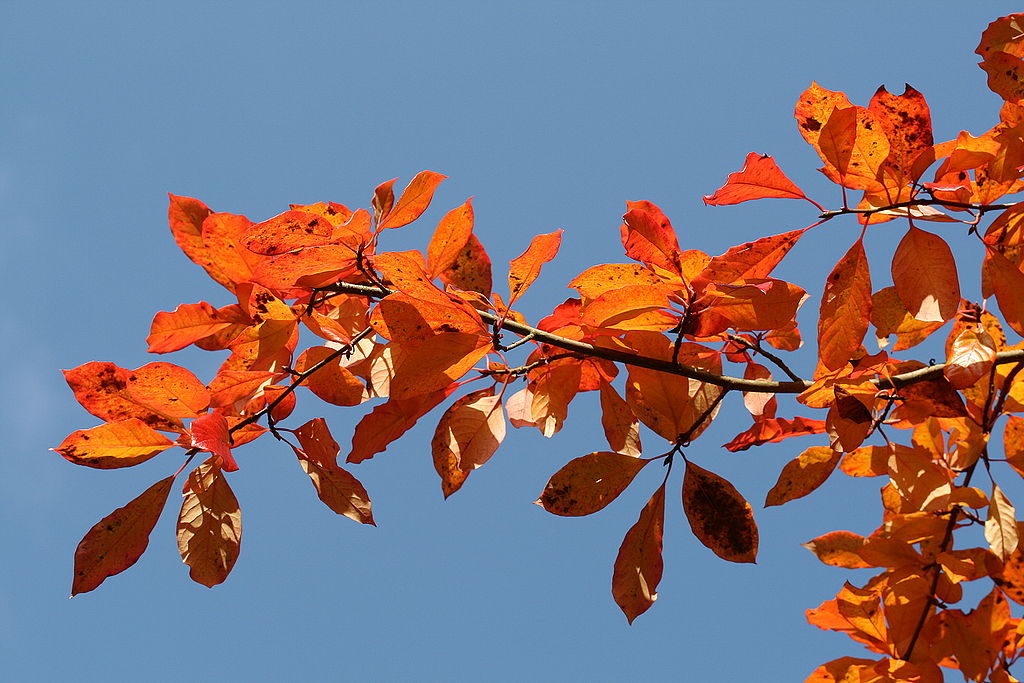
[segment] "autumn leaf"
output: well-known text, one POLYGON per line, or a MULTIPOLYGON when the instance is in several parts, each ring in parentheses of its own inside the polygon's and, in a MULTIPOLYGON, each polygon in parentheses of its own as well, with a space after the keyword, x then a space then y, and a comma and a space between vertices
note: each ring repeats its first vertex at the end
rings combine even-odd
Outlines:
POLYGON ((699 541, 723 559, 734 562, 745 563, 755 563, 758 546, 758 534, 751 507, 731 483, 718 475, 687 461, 682 491, 683 507, 692 531, 699 541))
POLYGON ((422 171, 412 179, 390 210, 384 211, 383 220, 379 222, 377 228, 378 232, 391 228, 398 228, 415 221, 426 209, 430 202, 437 187, 447 177, 441 174, 430 171, 422 171))
POLYGON ((993 484, 988 516, 985 523, 985 537, 993 553, 1005 561, 1017 549, 1019 538, 1018 529, 1014 507, 998 485, 993 484))
POLYGON ((623 217, 623 223, 620 229, 621 240, 625 248, 627 256, 648 266, 656 266, 675 273, 682 274, 681 253, 678 244, 678 238, 669 220, 660 209, 651 202, 641 201, 639 202, 627 202, 628 211, 623 217))
POLYGON ((494 394, 494 387, 488 387, 460 397, 441 417, 432 442, 435 461, 442 456, 454 457, 453 463, 460 469, 466 471, 478 468, 488 461, 503 441, 506 431, 506 424, 500 396, 494 394))
POLYGON ((765 507, 780 505, 794 499, 808 495, 825 482, 834 470, 841 457, 840 453, 825 447, 815 446, 807 449, 799 456, 785 465, 774 487, 769 491, 765 503, 765 507))
POLYGON ((301 373, 311 372, 302 384, 319 398, 334 405, 343 406, 353 406, 361 403, 367 398, 365 385, 349 370, 341 364, 340 354, 334 349, 324 346, 314 346, 305 350, 295 362, 295 370, 301 373))
POLYGON ((953 341, 943 374, 955 389, 964 389, 974 384, 989 372, 996 358, 995 342, 989 333, 979 325, 977 330, 967 329, 962 330, 953 341))
POLYGON ((51 449, 73 463, 101 469, 128 467, 141 463, 174 446, 172 442, 137 418, 129 418, 125 420, 110 422, 90 429, 74 431, 58 447, 51 449))
POLYGON ((562 229, 550 233, 535 236, 525 252, 511 261, 508 279, 510 295, 508 303, 510 307, 539 276, 542 266, 554 258, 561 243, 562 229))
POLYGON ((464 247, 459 252, 452 263, 444 270, 438 274, 438 278, 445 284, 464 290, 478 292, 488 297, 492 294, 492 278, 491 261, 483 246, 475 235, 471 234, 464 247))
POLYGON ((914 319, 926 322, 944 322, 954 317, 959 307, 961 297, 954 256, 946 242, 938 236, 911 226, 897 248, 892 261, 892 277, 898 296, 914 319))
POLYGON ((822 297, 818 327, 819 362, 831 371, 843 367, 859 348, 867 330, 871 304, 871 285, 868 264, 862 240, 858 240, 837 264, 827 278, 822 297))
POLYGON ((648 610, 657 599, 657 587, 662 577, 663 567, 662 548, 664 528, 665 488, 664 482, 654 493, 642 511, 638 520, 628 531, 619 549, 614 565, 612 584, 613 597, 631 624, 640 614, 648 610))
POLYGON ((396 358, 395 372, 390 385, 391 398, 407 399, 417 395, 431 393, 446 387, 468 372, 491 348, 490 340, 483 336, 458 332, 439 334, 416 343, 404 344, 396 358))
POLYGON ((474 222, 474 214, 470 198, 462 205, 448 212, 439 223, 430 241, 427 252, 428 272, 433 278, 446 271, 456 262, 468 243, 472 233, 474 222))
POLYGON ((363 417, 355 428, 352 439, 352 447, 345 460, 351 463, 359 463, 385 450, 389 444, 404 434, 415 425, 418 420, 438 405, 455 390, 455 385, 450 385, 441 390, 413 396, 403 400, 390 399, 374 408, 372 412, 363 417))
POLYGON ((175 480, 173 476, 158 481, 126 505, 115 510, 91 528, 79 543, 75 553, 74 566, 74 576, 71 592, 72 596, 93 590, 107 578, 123 571, 135 564, 147 548, 151 531, 157 522, 175 480))
POLYGON ((653 460, 604 451, 593 453, 573 459, 551 477, 536 503, 552 514, 563 516, 582 516, 591 514, 604 508, 624 490, 641 470, 653 460))
POLYGON ((786 198, 807 199, 803 191, 784 174, 771 156, 751 152, 747 156, 743 167, 740 171, 729 174, 726 183, 712 194, 703 196, 704 205, 728 205, 761 198, 786 198))
POLYGON ((1022 46, 1019 14, 1013 14, 995 20, 987 27, 975 52, 984 59, 979 65, 988 75, 988 85, 991 90, 1008 102, 1020 103, 1024 98, 1024 53, 1022 46))
POLYGON ((211 397, 209 390, 189 370, 173 364, 159 361, 144 365, 128 374, 127 395, 130 399, 159 413, 176 419, 197 417, 208 408, 211 397))
POLYGON ((73 369, 63 371, 64 377, 79 403, 89 412, 100 419, 110 422, 134 418, 139 419, 152 428, 168 431, 179 431, 183 429, 181 421, 168 415, 163 414, 153 407, 141 403, 133 397, 129 391, 132 372, 109 362, 92 361, 73 369))
MULTIPOLYGON (((639 423, 629 406, 613 387, 605 381, 600 388, 600 402, 602 414, 601 420, 605 435, 610 447, 616 452, 635 457, 639 457, 642 451, 639 430, 639 423)), ((511 408, 509 414, 511 419, 511 408)))
POLYGON ((236 562, 240 548, 241 532, 241 515, 238 503, 219 467, 212 459, 190 472, 184 488, 184 497, 177 526, 178 547, 183 560, 190 568, 190 577, 195 581, 208 587, 224 582, 236 562))
POLYGON ((372 515, 370 499, 364 487, 356 478, 337 464, 337 459, 340 449, 330 432, 326 422, 323 418, 315 418, 302 425, 294 432, 300 443, 301 448, 293 447, 303 469, 309 475, 318 496, 330 509, 359 523, 375 525, 372 515))
POLYGON ((798 416, 791 419, 781 418, 766 418, 758 420, 746 431, 740 433, 724 446, 728 450, 734 452, 745 450, 752 446, 781 441, 787 438, 825 432, 826 426, 825 421, 805 418, 798 416))
POLYGON ((852 532, 846 531, 834 531, 814 539, 802 545, 816 555, 820 561, 828 565, 845 568, 865 568, 871 566, 859 556, 858 551, 864 546, 865 538, 852 532))
POLYGON ((221 317, 217 309, 204 301, 194 304, 181 304, 172 312, 158 312, 154 318, 147 341, 149 353, 166 353, 179 350, 211 335, 230 327, 234 322, 221 317))
POLYGON ((1024 273, 1001 253, 990 248, 986 255, 986 261, 991 267, 991 281, 995 296, 1006 323, 1020 335, 1024 336, 1024 298, 1020 294, 1024 289, 1024 273))
POLYGON ((732 283, 742 280, 767 278, 773 270, 792 249, 808 229, 801 229, 765 237, 730 248, 725 253, 711 258, 699 276, 711 282, 732 283))
POLYGON ((213 453, 217 458, 218 466, 225 471, 237 471, 238 467, 231 452, 232 440, 227 421, 221 412, 216 411, 201 416, 192 421, 190 428, 192 439, 191 443, 192 447, 213 453))

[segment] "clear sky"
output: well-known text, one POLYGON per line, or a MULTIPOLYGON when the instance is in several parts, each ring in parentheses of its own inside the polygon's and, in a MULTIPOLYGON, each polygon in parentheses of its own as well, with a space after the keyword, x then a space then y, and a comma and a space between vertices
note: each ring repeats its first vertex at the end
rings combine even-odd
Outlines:
MULTIPOLYGON (((8 388, 0 415, 5 468, 0 483, 0 664, 8 681, 230 680, 513 681, 801 681, 819 662, 864 652, 844 637, 807 626, 803 614, 859 575, 822 565, 798 544, 836 528, 868 533, 878 524, 877 482, 835 479, 807 499, 765 510, 760 505, 784 463, 817 440, 810 438, 734 455, 717 448, 750 422, 735 405, 688 451, 694 461, 731 479, 755 506, 763 547, 756 567, 724 564, 692 538, 678 503, 678 489, 669 494, 664 575, 657 604, 630 627, 609 595, 615 550, 661 475, 646 471, 620 500, 592 518, 562 520, 531 504, 550 475, 571 458, 605 447, 593 400, 587 396, 555 439, 515 431, 492 461, 449 501, 443 501, 429 455, 430 418, 381 456, 352 469, 370 491, 379 528, 360 527, 319 503, 289 448, 267 441, 239 451, 240 471, 229 476, 243 509, 243 553, 228 583, 209 590, 190 581, 176 551, 172 499, 141 562, 93 592, 68 601, 74 547, 92 524, 169 472, 166 458, 114 472, 77 468, 46 449, 97 421, 78 407, 57 370, 105 359, 132 368, 150 361, 144 342, 153 313, 187 302, 229 303, 227 293, 177 251, 166 226, 166 192, 199 197, 215 209, 264 219, 293 204, 329 200, 366 207, 375 184, 428 169, 449 175, 422 221, 390 236, 389 249, 424 248, 438 217, 473 195, 478 234, 490 251, 496 273, 538 233, 565 228, 562 251, 522 302, 533 321, 571 294, 563 284, 592 263, 623 261, 617 228, 627 200, 652 199, 672 218, 684 247, 719 253, 734 244, 813 223, 813 206, 788 200, 709 209, 701 203, 751 151, 769 153, 804 190, 829 207, 839 205, 838 191, 814 170, 821 163, 796 132, 792 104, 813 79, 863 105, 880 83, 898 93, 908 81, 929 98, 938 140, 990 128, 999 108, 972 53, 987 22, 1020 8, 1009 2, 411 2, 60 2, 0 1, 0 196, 4 242, 0 272, 9 304, 0 332, 8 388)), ((857 236, 852 222, 809 234, 777 272, 811 291, 814 310, 826 272, 857 236)), ((362 410, 321 407, 306 415, 325 415, 344 447, 362 410)), ((878 229, 868 239, 877 255, 875 289, 885 285, 893 235, 878 229)), ((169 357, 210 380, 220 356, 189 351, 169 357)), ((794 365, 808 371, 810 352, 794 365)))

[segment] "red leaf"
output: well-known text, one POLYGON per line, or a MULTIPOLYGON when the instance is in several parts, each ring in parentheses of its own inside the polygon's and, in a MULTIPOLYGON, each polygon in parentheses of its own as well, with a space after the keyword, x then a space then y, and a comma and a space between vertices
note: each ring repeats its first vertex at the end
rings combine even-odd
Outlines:
POLYGON ((601 510, 614 500, 632 481, 635 477, 651 460, 610 452, 596 452, 571 460, 551 477, 536 503, 552 514, 563 516, 585 516, 601 510))
POLYGON ((624 222, 620 229, 622 242, 628 256, 648 266, 655 265, 673 272, 681 273, 680 251, 676 234, 669 220, 658 207, 648 201, 626 203, 629 211, 622 217, 624 222))
POLYGON ((231 437, 227 421, 222 413, 216 411, 201 416, 192 421, 190 429, 192 437, 191 446, 202 450, 209 451, 217 456, 221 468, 225 471, 237 471, 238 467, 231 452, 231 437))
POLYGON ((80 542, 75 553, 73 582, 71 592, 72 596, 93 590, 107 578, 123 571, 135 564, 147 548, 150 534, 156 523, 165 504, 174 480, 173 476, 158 481, 126 505, 115 510, 90 529, 80 542))
POLYGON ((612 584, 613 597, 631 623, 641 614, 648 610, 657 598, 657 587, 662 577, 663 569, 662 547, 664 530, 665 486, 664 482, 654 493, 642 511, 637 522, 627 532, 618 552, 614 565, 612 584))
POLYGON ((784 174, 771 156, 752 153, 748 154, 742 169, 729 175, 725 184, 712 195, 704 195, 703 200, 706 205, 728 205, 761 198, 786 198, 807 199, 803 191, 784 174))
POLYGON ((723 478, 688 461, 686 467, 682 491, 683 507, 693 533, 701 543, 725 560, 742 563, 755 563, 758 546, 758 533, 751 507, 731 483, 723 478))
POLYGON ((705 279, 713 283, 732 283, 740 280, 767 278, 773 269, 794 246, 807 230, 806 228, 762 238, 733 247, 720 256, 713 257, 700 275, 705 279))
POLYGON ((747 430, 739 434, 723 446, 728 450, 734 452, 748 449, 752 446, 781 441, 790 437, 821 433, 825 432, 825 421, 809 419, 797 416, 792 419, 778 418, 763 419, 756 422, 747 430))

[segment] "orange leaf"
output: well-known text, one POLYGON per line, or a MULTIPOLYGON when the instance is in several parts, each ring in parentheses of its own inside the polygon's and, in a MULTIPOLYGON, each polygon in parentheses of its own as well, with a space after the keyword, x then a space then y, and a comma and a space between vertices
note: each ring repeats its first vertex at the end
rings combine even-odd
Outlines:
POLYGON ((819 362, 831 371, 843 367, 860 347, 868 326, 868 320, 871 308, 871 287, 868 263, 862 241, 858 240, 840 260, 830 274, 826 282, 821 302, 818 332, 819 362))
POLYGON ((857 553, 865 542, 864 537, 849 531, 835 531, 816 538, 802 545, 816 555, 820 561, 828 565, 846 568, 865 568, 870 566, 857 553))
MULTIPOLYGON (((782 280, 765 279, 742 281, 736 284, 714 284, 705 289, 695 305, 709 310, 712 314, 725 320, 728 326, 739 331, 769 330, 784 327, 793 321, 797 311, 808 295, 803 289, 782 280)), ((722 331, 700 329, 696 336, 705 336, 722 331)))
POLYGON ((396 358, 395 372, 390 385, 391 398, 403 399, 440 390, 462 377, 491 349, 490 339, 478 335, 456 332, 452 333, 442 333, 415 343, 402 344, 396 358))
POLYGON ((989 248, 986 255, 986 261, 991 267, 991 273, 992 287, 1005 321, 1019 334, 1024 336, 1024 297, 1020 296, 1024 289, 1024 273, 1001 253, 989 248))
POLYGON ((340 449, 323 418, 315 418, 302 425, 294 432, 300 443, 301 448, 293 448, 304 470, 311 479, 319 497, 330 509, 359 523, 375 525, 372 517, 371 504, 366 490, 356 478, 337 464, 337 459, 340 449))
POLYGON ((525 252, 511 261, 508 279, 510 292, 509 301, 509 307, 514 303, 539 276, 542 266, 554 258, 559 248, 563 230, 559 229, 551 233, 535 236, 525 252))
POLYGON ((898 295, 910 314, 917 320, 928 322, 943 322, 952 318, 956 313, 960 303, 960 291, 954 256, 946 242, 938 236, 911 226, 897 248, 892 261, 892 277, 898 295))
POLYGON ((386 216, 390 212, 394 205, 394 195, 393 186, 397 179, 397 177, 388 181, 383 182, 375 188, 371 203, 374 211, 374 220, 379 224, 386 216))
POLYGON ((818 152, 827 165, 824 171, 825 175, 835 182, 849 188, 877 192, 882 190, 882 166, 890 152, 890 145, 875 115, 865 107, 848 107, 834 109, 820 132, 818 152))
POLYGON ((390 399, 386 402, 377 406, 359 422, 354 431, 351 450, 346 460, 351 463, 358 463, 370 458, 386 449, 388 445, 411 429, 420 418, 438 405, 457 388, 453 385, 442 390, 414 396, 405 400, 390 399))
POLYGON ((762 238, 730 248, 723 254, 712 258, 701 273, 701 277, 713 283, 732 283, 741 280, 766 278, 808 229, 805 228, 762 238))
POLYGON ((210 382, 209 388, 212 393, 210 405, 215 408, 225 408, 241 401, 248 401, 259 391, 271 382, 284 378, 286 375, 269 371, 242 371, 226 370, 218 373, 216 377, 210 382))
POLYGON ((865 678, 861 673, 868 673, 877 664, 877 660, 871 660, 845 656, 830 661, 820 666, 806 679, 803 683, 830 683, 847 682, 851 683, 865 681, 881 683, 883 679, 871 677, 865 678))
POLYGON ((191 446, 212 453, 217 456, 219 467, 226 471, 237 471, 238 467, 231 452, 232 439, 227 421, 221 412, 217 411, 203 415, 192 421, 190 428, 192 438, 191 446))
POLYGON ((173 476, 158 481, 129 503, 106 516, 90 529, 77 546, 74 563, 74 577, 71 592, 72 596, 93 590, 107 578, 123 571, 135 564, 147 548, 150 534, 156 523, 165 504, 174 480, 173 476))
POLYGON ((233 321, 222 319, 216 309, 208 303, 201 302, 194 304, 181 304, 172 312, 158 312, 154 318, 147 341, 149 353, 167 353, 181 349, 204 338, 228 328, 232 325, 233 321))
POLYGON ((225 580, 236 562, 240 548, 241 532, 241 515, 239 505, 220 468, 211 459, 191 472, 184 487, 184 497, 177 526, 178 547, 183 560, 190 568, 190 577, 195 581, 210 588, 225 580))
POLYGON ((595 299, 607 292, 617 290, 625 287, 638 285, 657 288, 664 288, 666 280, 653 271, 641 264, 630 263, 628 264, 600 264, 589 268, 571 281, 567 286, 575 289, 586 299, 595 299))
POLYGON ((72 463, 100 469, 108 469, 132 466, 146 461, 175 444, 137 418, 129 418, 124 420, 107 423, 90 429, 74 431, 54 450, 72 463))
POLYGON ((427 256, 428 270, 431 277, 435 277, 447 270, 454 264, 467 245, 472 234, 474 222, 474 215, 470 198, 462 205, 448 212, 439 223, 428 246, 427 256))
POLYGON ((779 505, 807 495, 812 492, 827 480, 840 460, 841 454, 829 448, 816 446, 806 449, 802 454, 785 465, 775 485, 769 492, 764 507, 779 505))
POLYGON ((681 315, 665 310, 671 307, 666 288, 658 288, 647 285, 628 285, 612 290, 606 291, 584 304, 581 310, 581 322, 592 327, 612 329, 664 331, 678 324, 681 315))
POLYGON ((908 349, 920 343, 941 326, 944 322, 923 322, 914 318, 900 299, 895 287, 886 287, 872 295, 870 321, 876 328, 876 338, 879 348, 884 348, 889 344, 888 336, 895 334, 897 338, 892 348, 894 352, 908 349))
POLYGON ((295 370, 301 373, 307 372, 320 363, 325 363, 306 378, 303 384, 320 399, 332 404, 342 406, 352 406, 361 404, 367 396, 365 385, 349 370, 341 364, 341 357, 336 357, 332 360, 327 360, 331 356, 337 354, 337 351, 325 346, 317 346, 306 349, 295 362, 295 370))
POLYGON ((490 387, 467 394, 455 401, 441 417, 433 438, 432 447, 436 460, 439 452, 448 451, 461 471, 478 468, 487 462, 501 444, 506 432, 506 423, 500 396, 494 395, 494 387, 490 387))
POLYGON ((194 418, 207 409, 210 401, 210 392, 191 372, 179 366, 164 362, 154 362, 145 365, 131 372, 128 377, 127 393, 130 398, 140 404, 173 418, 194 418))
POLYGON ((415 221, 426 209, 430 202, 437 187, 447 177, 441 174, 430 171, 422 171, 411 180, 391 209, 387 211, 383 221, 379 222, 377 232, 387 229, 401 227, 415 221))
POLYGON ((77 401, 92 415, 109 422, 134 418, 141 420, 151 427, 165 431, 181 431, 182 427, 180 420, 161 413, 153 407, 142 404, 132 397, 128 390, 130 380, 132 373, 109 362, 93 361, 70 370, 62 371, 66 381, 74 393, 77 401))
MULTIPOLYGON (((856 477, 888 475, 888 460, 892 452, 891 448, 887 446, 863 446, 850 452, 845 453, 839 467, 848 476, 856 477)), ((897 444, 895 448, 901 448, 897 444)))
POLYGON ((826 430, 829 435, 831 448, 840 452, 850 452, 860 446, 871 430, 872 422, 872 414, 870 410, 859 397, 848 392, 839 385, 835 385, 834 389, 835 401, 830 407, 826 419, 826 430))
POLYGON ((443 283, 464 290, 478 292, 489 298, 492 290, 492 281, 491 262, 483 246, 475 235, 471 234, 463 249, 459 252, 454 261, 447 269, 437 275, 443 283))
POLYGON ((614 565, 612 584, 613 597, 631 623, 641 614, 648 610, 657 598, 657 587, 662 577, 663 569, 662 549, 663 545, 665 498, 664 482, 654 493, 642 511, 637 522, 627 532, 618 552, 614 565))
MULTIPOLYGON (((723 392, 719 386, 630 365, 626 385, 626 400, 637 417, 654 432, 671 442, 684 435, 691 441, 699 436, 710 424, 717 412, 717 408, 697 425, 698 420, 723 392)), ((625 338, 633 350, 642 355, 667 360, 672 359, 672 342, 661 333, 637 331, 628 333, 625 338)), ((722 370, 719 354, 697 344, 684 343, 679 347, 678 362, 718 373, 722 370)))
POLYGON ((306 247, 323 245, 331 242, 335 227, 325 216, 300 210, 290 210, 262 222, 249 225, 240 240, 246 249, 260 255, 278 255, 306 247))
POLYGON ((846 108, 852 106, 844 92, 831 91, 821 87, 816 82, 812 82, 811 86, 801 94, 796 105, 794 115, 797 120, 799 131, 806 141, 820 151, 819 141, 823 128, 836 108, 846 108))
POLYGON ((442 332, 486 333, 486 329, 477 313, 468 305, 447 300, 440 302, 418 299, 402 293, 394 293, 382 299, 371 314, 370 323, 378 334, 391 341, 403 342, 426 339, 442 332))
POLYGON ((758 546, 758 532, 753 516, 751 507, 730 482, 716 474, 687 461, 682 491, 683 507, 693 533, 701 543, 725 560, 742 563, 755 563, 758 546))
POLYGON ((629 406, 625 401, 609 383, 605 382, 600 385, 600 402, 602 414, 601 420, 604 432, 609 445, 615 452, 634 457, 639 457, 642 451, 639 432, 639 423, 629 406))
POLYGON ((550 513, 562 516, 585 516, 601 510, 616 498, 651 460, 610 452, 596 452, 573 459, 551 477, 541 495, 535 503, 541 506, 550 513))
POLYGON ((254 272, 265 257, 250 251, 244 246, 244 236, 252 224, 245 216, 222 213, 213 213, 203 222, 202 237, 204 246, 203 259, 199 264, 206 270, 211 277, 231 291, 235 291, 238 284, 252 281, 254 272))
POLYGON ((1013 14, 995 20, 987 27, 975 52, 984 59, 979 65, 988 75, 988 85, 991 90, 1008 102, 1020 103, 1024 98, 1024 43, 1021 39, 1021 14, 1013 14))
POLYGON ((747 156, 743 167, 740 171, 729 174, 726 183, 712 195, 704 195, 703 200, 706 205, 728 205, 761 198, 787 198, 806 199, 804 192, 784 174, 771 156, 751 152, 747 156))

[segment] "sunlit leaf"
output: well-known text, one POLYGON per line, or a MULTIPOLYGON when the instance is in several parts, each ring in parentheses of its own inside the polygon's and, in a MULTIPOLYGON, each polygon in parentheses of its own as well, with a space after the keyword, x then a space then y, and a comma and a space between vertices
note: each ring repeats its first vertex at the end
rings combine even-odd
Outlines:
POLYGON ((824 483, 834 470, 842 454, 825 447, 815 446, 807 449, 799 456, 785 465, 775 485, 768 493, 765 503, 766 507, 784 504, 788 501, 808 495, 824 483))
POLYGON ((662 547, 664 530, 665 488, 664 482, 654 493, 642 511, 638 520, 628 531, 620 547, 615 561, 612 582, 612 593, 616 602, 623 611, 630 623, 651 607, 657 598, 657 587, 662 577, 663 568, 662 547))
POLYGON ((340 449, 330 432, 326 422, 323 418, 316 418, 307 422, 294 431, 301 448, 293 448, 304 470, 309 476, 320 499, 333 511, 360 523, 375 525, 372 515, 370 499, 364 487, 356 478, 337 464, 337 459, 340 449))
POLYGON ((711 195, 704 195, 703 200, 706 205, 728 205, 761 198, 787 198, 806 199, 803 191, 784 174, 771 156, 751 152, 747 156, 742 170, 729 175, 725 184, 711 195))
POLYGON ((184 488, 184 497, 177 526, 178 547, 183 560, 190 568, 190 578, 208 588, 221 583, 225 580, 236 562, 240 548, 241 534, 241 515, 238 503, 219 467, 210 460, 190 472, 184 488))
POLYGON ((758 533, 751 507, 731 483, 714 473, 687 462, 682 491, 683 507, 692 530, 697 539, 721 558, 732 562, 755 563, 758 547, 758 533))
POLYGON ((860 346, 867 329, 871 305, 871 286, 868 263, 862 241, 858 240, 837 264, 827 278, 821 302, 818 333, 819 362, 830 370, 838 369, 847 363, 860 346))
POLYGON ((562 516, 582 516, 591 514, 604 508, 622 492, 651 460, 643 459, 617 453, 604 451, 593 453, 573 459, 551 477, 536 503, 549 512, 562 516))
POLYGON ((892 260, 892 275, 897 294, 909 312, 915 319, 926 322, 943 322, 952 318, 956 313, 960 303, 960 290, 954 256, 946 242, 938 236, 911 226, 899 244, 892 260))
POLYGON ((430 171, 422 171, 415 176, 406 187, 391 209, 387 211, 382 221, 378 223, 378 232, 385 229, 402 227, 416 220, 426 209, 430 202, 437 187, 447 177, 441 174, 430 171))
POLYGON ((141 463, 174 446, 172 442, 137 418, 129 418, 124 420, 111 422, 89 429, 76 431, 71 434, 54 450, 68 460, 76 464, 102 469, 128 467, 141 463))

